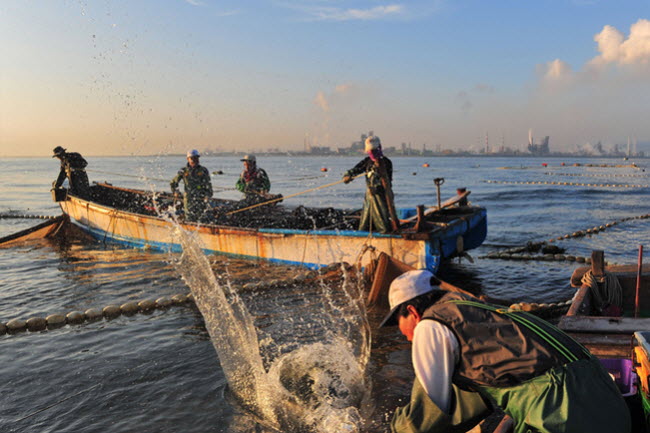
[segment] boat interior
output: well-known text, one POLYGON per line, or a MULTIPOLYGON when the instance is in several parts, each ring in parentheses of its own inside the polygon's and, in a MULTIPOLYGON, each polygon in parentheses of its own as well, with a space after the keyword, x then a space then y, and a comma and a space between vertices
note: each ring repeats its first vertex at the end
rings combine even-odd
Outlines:
MULTIPOLYGON (((357 230, 361 213, 360 209, 315 208, 302 206, 290 206, 280 205, 282 198, 281 194, 253 200, 230 200, 211 198, 212 213, 204 223, 214 225, 257 228, 261 227, 268 228, 308 230, 357 230)), ((182 212, 182 201, 167 192, 163 193, 117 187, 107 183, 96 183, 91 186, 92 195, 91 201, 106 206, 141 215, 158 216, 164 212, 182 212)), ((397 215, 405 215, 404 219, 400 219, 402 232, 428 232, 445 226, 451 221, 473 215, 477 208, 468 204, 466 198, 469 192, 465 192, 462 196, 454 197, 443 204, 441 210, 431 206, 427 211, 422 207, 399 211, 397 215)))

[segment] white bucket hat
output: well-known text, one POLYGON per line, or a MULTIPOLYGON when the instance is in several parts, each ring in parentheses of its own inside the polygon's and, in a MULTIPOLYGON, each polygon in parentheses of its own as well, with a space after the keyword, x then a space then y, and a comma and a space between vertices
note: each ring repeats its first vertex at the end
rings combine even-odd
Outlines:
POLYGON ((254 162, 256 161, 256 157, 254 155, 250 154, 246 155, 239 161, 249 161, 254 162))
POLYGON ((375 136, 370 136, 366 138, 365 143, 365 152, 369 152, 369 151, 377 149, 381 147, 381 143, 379 137, 375 136))
POLYGON ((390 286, 388 295, 390 311, 379 326, 393 326, 397 324, 397 319, 396 314, 401 304, 410 300, 416 297, 432 291, 440 287, 431 285, 434 276, 430 271, 424 270, 412 270, 405 273, 394 279, 390 286))

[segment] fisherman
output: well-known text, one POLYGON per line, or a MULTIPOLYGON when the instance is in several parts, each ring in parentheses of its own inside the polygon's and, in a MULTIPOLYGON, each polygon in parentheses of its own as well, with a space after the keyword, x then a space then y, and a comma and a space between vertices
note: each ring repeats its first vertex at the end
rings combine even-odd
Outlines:
POLYGON ((264 169, 257 167, 256 162, 256 157, 251 154, 244 156, 241 160, 244 164, 244 169, 236 183, 237 190, 245 194, 245 201, 256 202, 269 198, 268 193, 271 186, 268 176, 264 169))
POLYGON ((196 150, 190 150, 187 154, 187 165, 180 169, 177 174, 170 183, 171 189, 175 196, 179 195, 178 187, 181 179, 184 184, 184 209, 186 221, 196 221, 207 222, 211 216, 208 211, 210 207, 209 201, 213 194, 213 190, 209 171, 204 167, 199 164, 200 153, 196 150))
POLYGON ((546 433, 588 432, 593 433, 628 433, 631 427, 630 414, 618 388, 598 360, 583 347, 554 326, 530 314, 491 306, 467 295, 441 290, 437 279, 425 269, 405 272, 392 282, 389 289, 390 312, 379 326, 399 326, 400 331, 412 345, 412 363, 416 375, 409 404, 396 410, 391 423, 392 433, 410 433, 467 431, 498 406, 513 420, 515 433, 535 432, 546 433))
POLYGON ((66 152, 66 149, 60 146, 53 148, 54 157, 61 160, 60 171, 57 180, 53 182, 53 188, 57 189, 61 187, 66 178, 68 179, 70 191, 73 194, 82 198, 91 198, 91 191, 87 174, 85 170, 87 162, 78 152, 66 152))
POLYGON ((366 231, 378 231, 385 234, 399 229, 399 222, 396 216, 392 188, 392 162, 383 153, 379 137, 370 135, 365 142, 365 153, 369 155, 345 173, 343 180, 346 184, 351 182, 354 177, 365 172, 367 188, 360 223, 358 229, 366 231))

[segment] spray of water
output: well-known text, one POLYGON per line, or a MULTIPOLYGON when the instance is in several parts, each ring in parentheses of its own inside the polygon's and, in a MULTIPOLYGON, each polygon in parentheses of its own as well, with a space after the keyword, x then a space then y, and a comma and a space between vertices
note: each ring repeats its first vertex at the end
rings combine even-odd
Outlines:
MULTIPOLYGON (((342 290, 344 302, 336 301, 341 298, 326 289, 323 311, 314 311, 324 325, 317 342, 293 345, 293 350, 282 353, 265 368, 260 349, 270 342, 261 343, 252 317, 238 294, 230 284, 219 284, 197 237, 176 226, 174 236, 178 237, 184 251, 174 264, 191 290, 197 305, 204 318, 207 329, 232 392, 240 404, 271 427, 286 432, 357 432, 372 409, 370 402, 370 384, 365 374, 370 352, 370 335, 363 302, 358 288, 346 277, 338 290, 342 290)), ((285 334, 290 334, 292 329, 287 329, 285 334)))

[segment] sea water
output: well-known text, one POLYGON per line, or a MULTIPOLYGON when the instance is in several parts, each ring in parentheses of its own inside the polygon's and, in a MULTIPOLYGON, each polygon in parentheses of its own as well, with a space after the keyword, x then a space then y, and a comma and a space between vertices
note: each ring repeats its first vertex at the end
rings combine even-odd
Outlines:
MULTIPOLYGON (((385 432, 394 407, 407 403, 413 376, 408 345, 396 329, 377 329, 382 312, 368 311, 371 346, 363 342, 363 323, 356 323, 344 298, 319 286, 294 284, 282 287, 250 288, 261 282, 296 279, 304 270, 268 264, 197 255, 199 283, 212 294, 221 286, 227 299, 238 298, 235 325, 246 314, 252 323, 220 353, 219 335, 228 336, 229 322, 220 314, 205 320, 206 305, 211 312, 219 300, 207 298, 204 308, 185 306, 47 331, 0 336, 3 387, 0 396, 0 432, 56 432, 137 431, 229 432, 290 431, 293 420, 336 430, 342 425, 367 431, 385 432), (257 406, 295 401, 293 415, 257 406), (309 402, 320 401, 324 411, 298 409, 300 404, 309 408, 309 402), (238 386, 238 368, 253 373, 238 386), (330 353, 341 354, 339 363, 330 363, 330 353), (305 391, 299 380, 304 377, 313 386, 305 391), (243 365, 231 354, 254 360, 243 365), (341 377, 340 371, 348 369, 352 376, 341 377), (241 340, 248 348, 235 349, 241 340)), ((433 177, 443 177, 442 200, 454 195, 456 188, 468 187, 470 201, 488 208, 488 235, 483 247, 469 252, 475 262, 452 260, 441 268, 442 277, 459 286, 511 301, 552 302, 569 299, 575 290, 567 284, 576 262, 507 261, 487 259, 488 252, 554 238, 617 220, 626 220, 598 234, 555 242, 570 255, 588 257, 593 249, 603 249, 609 263, 636 263, 639 244, 650 244, 649 219, 630 218, 648 214, 648 175, 640 168, 588 167, 584 164, 636 164, 643 168, 647 161, 617 161, 609 159, 451 157, 441 158, 394 157, 394 189, 398 207, 437 203, 433 177), (542 183, 552 182, 632 185, 620 188, 542 183)), ((0 250, 0 321, 81 310, 196 291, 181 262, 188 257, 116 246, 82 238, 57 242, 47 240, 0 250)), ((0 160, 0 215, 60 215, 48 192, 58 173, 58 163, 49 157, 0 160)), ((169 191, 169 181, 186 161, 182 156, 99 158, 88 156, 90 181, 106 181, 119 186, 169 191)), ((336 181, 361 158, 258 157, 259 164, 270 174, 273 193, 293 194, 336 181)), ((365 188, 360 180, 288 199, 284 205, 360 208, 365 188)), ((233 186, 241 169, 239 158, 206 156, 201 161, 212 173, 217 197, 239 198, 233 186)), ((1 218, 0 237, 37 224, 38 220, 1 218)))

